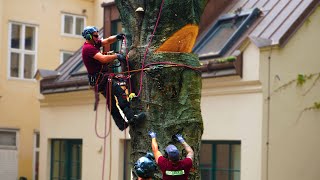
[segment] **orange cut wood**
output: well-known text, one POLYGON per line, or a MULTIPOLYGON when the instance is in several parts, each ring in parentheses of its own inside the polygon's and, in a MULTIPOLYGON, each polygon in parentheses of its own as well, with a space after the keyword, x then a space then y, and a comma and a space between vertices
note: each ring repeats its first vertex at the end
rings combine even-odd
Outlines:
POLYGON ((189 53, 191 52, 196 40, 198 33, 199 29, 198 25, 190 24, 188 24, 175 33, 164 42, 156 51, 157 52, 182 52, 189 53))

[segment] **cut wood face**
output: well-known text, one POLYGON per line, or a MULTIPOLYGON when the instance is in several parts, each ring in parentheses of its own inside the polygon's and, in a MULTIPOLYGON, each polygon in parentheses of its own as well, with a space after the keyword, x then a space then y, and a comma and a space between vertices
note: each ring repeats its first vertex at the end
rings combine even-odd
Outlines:
POLYGON ((194 45, 198 34, 199 28, 199 26, 197 25, 191 24, 187 24, 171 36, 155 51, 158 52, 178 52, 191 53, 192 49, 194 45))
MULTIPOLYGON (((137 92, 139 98, 134 98, 130 105, 133 110, 137 112, 145 112, 147 115, 143 122, 130 127, 131 148, 130 161, 133 164, 151 148, 150 139, 147 134, 147 131, 151 130, 157 133, 157 138, 159 150, 163 152, 165 147, 170 144, 178 144, 178 148, 181 153, 182 157, 186 156, 185 149, 171 138, 178 133, 182 134, 196 155, 200 153, 201 138, 203 131, 203 124, 200 105, 202 81, 200 72, 190 67, 200 67, 199 57, 195 54, 191 53, 196 41, 199 31, 199 26, 200 18, 205 7, 207 0, 115 0, 121 16, 121 20, 126 34, 127 46, 129 50, 130 62, 130 68, 138 70, 142 67, 147 69, 144 65, 151 65, 147 72, 130 74, 133 92, 137 92), (137 13, 135 10, 141 6, 145 11, 137 13)), ((193 171, 188 178, 191 180, 196 180, 200 179, 199 163, 199 156, 195 156, 193 162, 193 171)), ((158 180, 162 179, 161 171, 156 171, 154 179, 158 180)))

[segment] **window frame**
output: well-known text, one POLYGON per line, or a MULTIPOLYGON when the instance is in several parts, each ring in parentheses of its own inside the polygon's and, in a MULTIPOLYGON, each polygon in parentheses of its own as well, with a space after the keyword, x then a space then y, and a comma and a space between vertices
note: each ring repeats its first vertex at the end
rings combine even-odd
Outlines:
POLYGON ((74 55, 74 52, 70 51, 61 50, 60 53, 60 64, 62 64, 68 60, 64 61, 63 57, 65 53, 66 54, 67 54, 71 55, 69 59, 74 55))
POLYGON ((39 154, 38 158, 40 158, 40 135, 39 131, 35 131, 33 135, 33 141, 34 139, 33 144, 33 175, 32 173, 33 180, 39 180, 39 163, 40 159, 38 159, 38 165, 36 160, 36 156, 37 152, 39 154), (38 179, 36 179, 36 175, 38 172, 38 179), (38 171, 36 174, 36 169, 38 169, 38 171), (37 143, 38 141, 38 145, 37 143))
MULTIPOLYGON (((82 157, 80 157, 81 160, 79 168, 80 169, 78 173, 80 173, 80 180, 82 179, 82 174, 83 154, 83 140, 81 139, 51 139, 51 145, 50 164, 50 180, 54 179, 53 178, 54 164, 55 162, 53 158, 54 158, 54 143, 55 141, 60 142, 59 149, 61 152, 61 143, 65 143, 66 147, 66 151, 64 159, 66 161, 64 165, 66 165, 64 168, 66 175, 66 179, 70 179, 71 171, 67 171, 71 169, 72 169, 72 165, 71 160, 72 155, 71 150, 72 152, 71 145, 81 145, 81 155, 82 157)), ((61 161, 60 157, 58 161, 61 161)), ((59 157, 60 155, 61 156, 60 152, 59 152, 59 157)), ((59 168, 60 170, 60 165, 59 168)))
MULTIPOLYGON (((216 180, 215 173, 218 171, 222 171, 217 168, 213 166, 216 165, 217 156, 216 152, 216 146, 219 145, 226 144, 230 146, 229 148, 231 148, 231 145, 240 145, 240 165, 241 163, 241 141, 212 141, 206 140, 201 142, 201 146, 203 144, 211 144, 212 148, 212 157, 211 162, 212 166, 210 171, 212 175, 212 179, 210 180, 216 180)), ((226 171, 231 172, 239 172, 241 175, 241 166, 239 170, 235 169, 229 169, 226 171)), ((200 161, 199 163, 199 167, 200 173, 201 175, 201 171, 203 168, 203 163, 202 165, 200 161)), ((229 162, 233 160, 230 160, 230 155, 231 151, 229 151, 229 162)), ((230 172, 229 175, 228 179, 230 179, 230 172)), ((231 164, 230 162, 229 165, 231 164)), ((200 155, 201 157, 201 154, 200 155)))
POLYGON ((132 152, 131 143, 131 139, 125 139, 122 141, 123 153, 123 179, 125 180, 129 180, 133 179, 133 172, 132 165, 130 159, 130 155, 132 152))
MULTIPOLYGON (((73 14, 71 13, 62 12, 61 15, 61 35, 63 36, 79 38, 83 38, 81 34, 80 35, 76 34, 76 23, 73 23, 72 28, 72 33, 67 33, 64 31, 65 25, 65 16, 72 16, 73 20, 73 22, 77 22, 74 20, 77 18, 83 18, 84 22, 83 28, 86 27, 86 16, 73 14)), ((83 29, 81 29, 80 31, 81 33, 83 29)))
POLYGON ((35 81, 34 76, 37 68, 38 40, 38 25, 27 23, 11 21, 9 21, 8 32, 8 50, 7 79, 20 80, 31 81, 35 81), (25 31, 26 27, 34 27, 35 29, 35 34, 34 41, 35 45, 34 46, 34 50, 25 50, 25 44, 21 42, 25 39, 25 31), (12 27, 13 25, 17 25, 21 26, 21 30, 20 35, 21 38, 19 42, 22 46, 18 49, 14 48, 11 47, 12 27), (33 69, 32 76, 33 77, 29 79, 22 76, 24 76, 24 72, 23 72, 25 64, 25 55, 33 55, 34 57, 34 61, 32 69, 33 69), (22 57, 19 57, 19 72, 18 77, 12 77, 11 74, 11 53, 17 53, 22 57))
POLYGON ((235 13, 222 15, 209 29, 201 38, 192 51, 196 54, 198 54, 201 49, 206 46, 206 45, 216 34, 217 30, 219 30, 220 25, 225 21, 234 19, 238 17, 247 16, 245 19, 238 28, 228 39, 225 43, 217 53, 210 53, 206 55, 200 57, 201 61, 203 59, 221 57, 229 50, 244 33, 248 28, 248 27, 252 25, 259 16, 259 15, 261 11, 257 8, 255 8, 255 9, 247 11, 241 12, 238 14, 235 13))
POLYGON ((18 150, 19 142, 19 137, 18 139, 19 135, 19 130, 17 129, 1 129, 0 127, 0 132, 14 132, 15 134, 15 146, 5 145, 0 145, 0 151, 1 149, 10 150, 18 150))

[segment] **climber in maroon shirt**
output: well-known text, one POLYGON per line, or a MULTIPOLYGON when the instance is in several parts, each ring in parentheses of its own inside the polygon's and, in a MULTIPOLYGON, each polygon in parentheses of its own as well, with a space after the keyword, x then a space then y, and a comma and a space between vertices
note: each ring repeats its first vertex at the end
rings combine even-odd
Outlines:
MULTIPOLYGON (((112 62, 117 59, 122 63, 126 62, 126 58, 121 54, 116 53, 111 55, 105 55, 100 52, 101 47, 115 42, 124 38, 124 34, 120 34, 116 35, 103 39, 99 39, 98 30, 95 26, 88 26, 83 29, 82 35, 86 40, 82 48, 82 59, 88 73, 89 85, 95 87, 96 85, 98 90, 106 99, 109 104, 109 98, 107 92, 108 76, 105 76, 108 71, 109 70, 105 69, 106 65, 112 62)), ((121 87, 115 79, 112 79, 112 93, 110 97, 112 102, 108 106, 109 109, 111 106, 111 113, 114 120, 119 129, 123 130, 129 126, 127 125, 134 125, 139 121, 145 118, 145 113, 141 112, 137 114, 130 108, 130 104, 127 100, 125 91, 121 87), (123 119, 116 105, 116 101, 114 96, 116 96, 118 101, 118 105, 123 112, 126 117, 128 122, 123 119)))
POLYGON ((152 139, 152 150, 156 161, 158 165, 159 166, 163 176, 163 180, 188 180, 189 173, 192 167, 193 163, 193 161, 194 153, 192 149, 185 141, 181 134, 176 134, 175 136, 180 143, 184 146, 184 148, 187 152, 187 156, 181 160, 179 158, 179 151, 176 146, 175 146, 171 144, 166 147, 165 152, 167 153, 168 157, 168 158, 163 157, 162 153, 159 151, 158 146, 156 139, 156 133, 151 131, 150 130, 149 135, 152 139))

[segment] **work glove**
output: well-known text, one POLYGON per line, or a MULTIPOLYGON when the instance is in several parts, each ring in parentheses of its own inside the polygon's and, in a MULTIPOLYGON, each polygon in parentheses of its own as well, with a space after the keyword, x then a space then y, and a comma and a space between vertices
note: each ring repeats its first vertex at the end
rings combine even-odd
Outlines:
POLYGON ((152 131, 149 131, 148 133, 151 138, 156 138, 156 133, 152 131))
POLYGON ((125 64, 126 62, 126 57, 124 55, 120 54, 116 54, 117 56, 117 58, 121 63, 125 64))
POLYGON ((117 40, 123 40, 125 36, 123 33, 119 33, 121 34, 117 34, 116 37, 117 40))
POLYGON ((177 139, 180 143, 184 143, 185 141, 181 134, 177 134, 175 135, 177 139))
POLYGON ((131 93, 130 92, 129 97, 130 102, 132 99, 136 97, 136 94, 135 93, 131 93))
POLYGON ((154 160, 155 159, 153 154, 149 152, 147 152, 145 156, 147 158, 151 160, 154 160))

